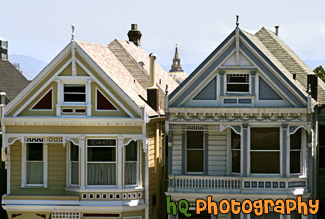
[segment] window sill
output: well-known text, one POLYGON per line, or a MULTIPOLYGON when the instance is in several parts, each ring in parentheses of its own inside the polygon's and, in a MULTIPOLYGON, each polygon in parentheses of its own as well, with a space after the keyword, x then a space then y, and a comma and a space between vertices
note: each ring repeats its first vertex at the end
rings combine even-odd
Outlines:
POLYGON ((20 188, 23 189, 47 189, 48 187, 41 186, 37 185, 37 186, 30 185, 26 185, 26 186, 20 188))

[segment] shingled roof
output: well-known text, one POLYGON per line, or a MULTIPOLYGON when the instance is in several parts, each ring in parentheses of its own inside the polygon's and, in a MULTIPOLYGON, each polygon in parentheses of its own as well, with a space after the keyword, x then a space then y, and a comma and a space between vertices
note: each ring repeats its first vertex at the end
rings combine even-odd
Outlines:
POLYGON ((138 82, 133 76, 122 64, 107 46, 87 42, 77 41, 76 42, 91 58, 127 95, 140 107, 142 106, 146 106, 146 111, 148 116, 153 116, 158 115, 145 101, 147 97, 146 91, 138 82))
MULTIPOLYGON (((287 46, 274 32, 263 27, 258 32, 253 35, 242 30, 241 31, 248 38, 257 46, 260 51, 264 53, 277 68, 283 73, 307 96, 307 74, 314 74, 312 70, 308 68, 308 66, 287 46), (293 80, 293 74, 296 74, 296 80, 293 80)), ((325 83, 320 79, 318 79, 318 101, 323 104, 325 103, 325 83)))
POLYGON ((6 94, 6 103, 9 103, 16 96, 20 93, 20 92, 29 82, 23 75, 20 71, 19 71, 7 60, 1 60, 0 58, 0 92, 5 92, 6 94))
MULTIPOLYGON (((150 81, 149 78, 149 71, 150 63, 149 54, 142 48, 136 45, 132 42, 124 40, 114 39, 108 46, 109 48, 124 66, 128 70, 144 89, 148 89, 150 81)), ((170 93, 179 85, 157 62, 156 68, 157 78, 157 86, 159 89, 159 93, 160 107, 163 108, 164 104, 164 97, 166 89, 166 85, 168 85, 168 93, 170 93)))

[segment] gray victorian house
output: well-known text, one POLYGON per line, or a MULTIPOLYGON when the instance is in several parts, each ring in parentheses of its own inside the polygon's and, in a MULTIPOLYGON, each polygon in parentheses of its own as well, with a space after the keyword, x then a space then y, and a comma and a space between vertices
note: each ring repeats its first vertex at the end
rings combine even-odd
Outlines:
MULTIPOLYGON (((325 85, 278 36, 278 28, 273 32, 263 27, 256 34, 251 34, 239 28, 238 23, 235 29, 194 71, 179 87, 166 97, 166 131, 168 135, 168 189, 166 195, 176 202, 182 199, 189 200, 191 213, 195 216, 194 205, 197 198, 205 198, 210 195, 214 201, 219 202, 223 199, 234 199, 238 201, 264 199, 295 199, 300 196, 304 200, 316 198, 316 156, 318 135, 316 117, 320 104, 325 102, 325 85)), ((224 218, 249 219, 258 218, 254 213, 233 215, 229 213, 215 216, 205 212, 196 218, 224 218)), ((295 211, 290 215, 281 215, 270 210, 270 213, 260 218, 279 218, 283 219, 312 218, 312 215, 304 216, 295 211)), ((170 218, 186 218, 181 213, 176 216, 169 215, 170 218)))

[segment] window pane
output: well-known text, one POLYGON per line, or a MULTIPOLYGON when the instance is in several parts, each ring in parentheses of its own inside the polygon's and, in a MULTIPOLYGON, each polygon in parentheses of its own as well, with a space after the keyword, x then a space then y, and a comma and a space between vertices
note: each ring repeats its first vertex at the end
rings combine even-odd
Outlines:
POLYGON ((116 161, 116 148, 114 147, 88 147, 88 161, 104 161, 108 162, 111 161, 116 161))
POLYGON ((228 75, 228 82, 237 82, 248 83, 249 81, 249 75, 244 75, 236 76, 228 75))
POLYGON ((88 185, 115 185, 116 183, 116 164, 111 164, 103 163, 105 164, 92 163, 88 163, 88 171, 87 169, 88 174, 87 181, 88 185))
POLYGON ((137 162, 128 162, 126 163, 125 164, 125 184, 128 185, 133 185, 138 183, 136 181, 137 177, 137 162))
POLYGON ((325 147, 319 147, 319 168, 325 168, 325 158, 324 160, 325 154, 325 147))
POLYGON ((29 184, 43 184, 43 162, 38 161, 36 162, 31 162, 27 161, 26 166, 27 170, 27 174, 26 174, 27 179, 26 183, 29 184))
POLYGON ((279 150, 280 148, 280 137, 279 128, 251 128, 251 150, 279 150))
POLYGON ((70 147, 70 160, 73 161, 78 161, 79 159, 79 147, 75 145, 71 142, 70 147))
POLYGON ((227 91, 232 92, 249 92, 249 84, 227 84, 227 91))
POLYGON ((290 154, 290 173, 300 173, 300 151, 291 151, 290 154))
POLYGON ((188 131, 187 134, 187 148, 190 148, 203 149, 203 132, 199 131, 188 131))
POLYGON ((75 84, 65 84, 64 86, 64 90, 65 94, 66 92, 73 93, 85 93, 85 85, 75 84))
POLYGON ((72 161, 71 164, 71 184, 77 185, 78 183, 79 185, 79 162, 76 161, 72 161))
POLYGON ((240 173, 240 153, 239 149, 237 152, 237 150, 233 150, 232 153, 232 172, 236 173, 240 173))
POLYGON ((27 160, 30 161, 43 161, 43 144, 41 143, 28 143, 27 146, 27 160))
POLYGON ((240 149, 241 140, 241 136, 233 131, 232 129, 231 131, 231 148, 234 149, 240 149))
POLYGON ((203 172, 203 159, 204 153, 203 155, 203 150, 188 150, 187 153, 187 172, 203 172))
POLYGON ((325 125, 320 125, 319 128, 319 145, 324 146, 325 146, 325 125))
POLYGON ((125 157, 126 161, 137 161, 137 142, 133 141, 128 145, 126 147, 126 153, 125 157))
POLYGON ((84 94, 64 94, 64 101, 67 102, 85 102, 86 100, 86 95, 84 94))
POLYGON ((251 172, 254 173, 280 173, 280 152, 251 152, 251 172))
POLYGON ((301 149, 301 128, 294 133, 295 134, 290 135, 290 148, 293 149, 301 149))

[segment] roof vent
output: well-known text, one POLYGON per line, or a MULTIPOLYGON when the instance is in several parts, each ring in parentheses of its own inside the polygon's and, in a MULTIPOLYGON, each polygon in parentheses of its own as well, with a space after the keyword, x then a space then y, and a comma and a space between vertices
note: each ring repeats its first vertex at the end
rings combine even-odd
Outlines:
POLYGON ((275 26, 275 33, 278 37, 279 31, 279 26, 275 26))
POLYGON ((129 41, 133 42, 136 46, 141 46, 141 42, 140 40, 142 35, 141 33, 138 29, 138 25, 136 24, 131 24, 131 29, 128 33, 129 41))

